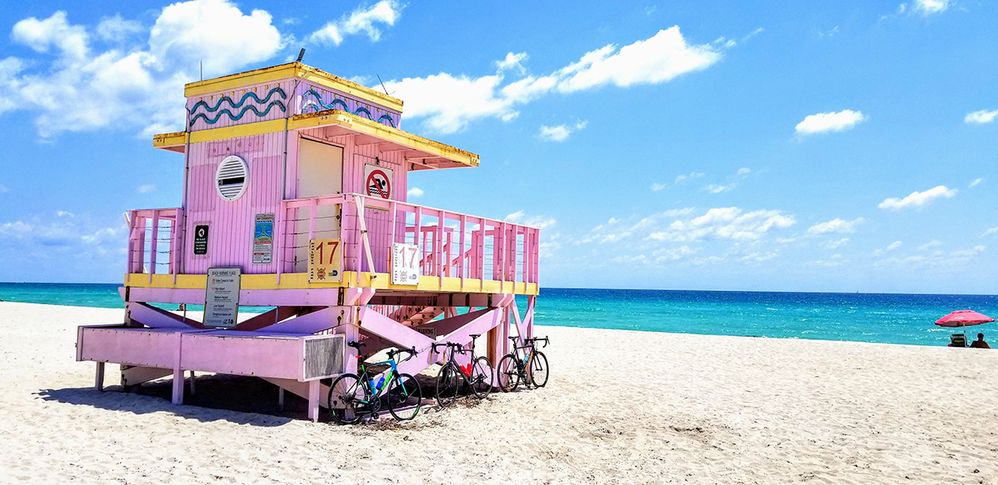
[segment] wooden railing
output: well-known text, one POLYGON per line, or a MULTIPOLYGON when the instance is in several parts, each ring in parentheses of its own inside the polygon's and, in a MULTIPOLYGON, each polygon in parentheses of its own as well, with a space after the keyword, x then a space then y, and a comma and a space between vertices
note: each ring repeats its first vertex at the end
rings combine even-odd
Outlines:
POLYGON ((452 277, 534 283, 538 281, 539 230, 531 227, 403 202, 386 200, 353 194, 290 200, 284 202, 277 229, 281 242, 278 252, 280 272, 303 272, 307 270, 308 242, 315 238, 339 238, 344 250, 343 271, 387 273, 391 272, 390 257, 393 243, 409 243, 418 248, 420 270, 423 276, 452 277))
POLYGON ((184 224, 183 219, 183 210, 179 208, 169 208, 165 209, 149 209, 133 210, 128 212, 129 235, 127 268, 129 273, 168 274, 176 274, 180 271, 179 250, 183 243, 184 224))
MULTIPOLYGON (((498 220, 475 216, 398 201, 393 201, 353 194, 288 200, 282 202, 276 220, 274 266, 277 273, 307 273, 309 241, 318 238, 339 239, 343 249, 343 271, 391 273, 390 256, 394 242, 416 245, 420 275, 522 283, 538 283, 539 229, 498 220)), ((185 274, 180 255, 193 250, 191 241, 185 241, 184 211, 180 208, 129 210, 128 273, 150 274, 185 274)))

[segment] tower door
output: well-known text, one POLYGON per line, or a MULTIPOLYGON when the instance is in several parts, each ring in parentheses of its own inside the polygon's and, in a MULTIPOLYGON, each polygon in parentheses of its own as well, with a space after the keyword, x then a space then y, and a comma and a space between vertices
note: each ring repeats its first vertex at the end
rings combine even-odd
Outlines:
MULTIPOLYGON (((297 198, 328 196, 343 193, 343 148, 336 146, 300 137, 298 155, 297 188, 297 198)), ((316 208, 313 238, 329 238, 338 239, 340 235, 340 212, 333 206, 325 205, 316 208)), ((295 254, 294 272, 306 272, 309 246, 308 233, 308 209, 299 209, 295 234, 295 254)))

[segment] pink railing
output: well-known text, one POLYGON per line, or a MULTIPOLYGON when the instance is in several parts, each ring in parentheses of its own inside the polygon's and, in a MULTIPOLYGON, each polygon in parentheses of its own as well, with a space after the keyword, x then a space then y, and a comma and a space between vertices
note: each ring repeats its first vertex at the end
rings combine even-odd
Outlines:
POLYGON ((339 238, 344 247, 344 271, 390 273, 389 258, 393 243, 416 244, 420 258, 419 263, 422 275, 533 283, 538 281, 539 229, 501 221, 396 201, 391 201, 354 194, 344 194, 335 196, 288 200, 283 203, 283 213, 278 222, 281 239, 278 268, 284 272, 303 272, 307 266, 307 242, 314 238, 339 238))
MULTIPOLYGON (((417 247, 418 263, 422 276, 453 277, 523 283, 538 283, 539 230, 531 227, 397 201, 391 201, 354 194, 289 200, 283 201, 276 220, 275 265, 278 274, 307 272, 309 240, 320 238, 340 239, 344 252, 343 271, 391 273, 390 258, 393 243, 413 244, 417 247)), ((184 212, 181 208, 129 210, 128 273, 177 274, 185 272, 179 257, 185 247, 184 212)))
POLYGON ((127 268, 129 273, 168 274, 177 274, 179 270, 178 249, 183 243, 183 210, 179 208, 169 208, 167 209, 149 209, 133 210, 128 212, 129 231, 127 268))

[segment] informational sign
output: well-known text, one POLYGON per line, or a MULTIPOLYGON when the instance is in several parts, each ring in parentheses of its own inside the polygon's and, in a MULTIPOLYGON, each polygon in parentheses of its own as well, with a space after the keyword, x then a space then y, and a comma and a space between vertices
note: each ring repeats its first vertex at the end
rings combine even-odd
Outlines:
POLYGON ((272 262, 273 243, 274 235, 274 213, 267 213, 265 214, 256 214, 255 218, 252 262, 256 264, 268 264, 272 262))
POLYGON ((208 268, 204 314, 204 326, 209 327, 232 327, 236 325, 240 287, 240 268, 208 268))
POLYGON ((309 245, 308 274, 309 282, 338 282, 342 280, 342 252, 341 241, 338 239, 311 239, 309 245))
POLYGON ((378 197, 384 199, 390 199, 392 192, 391 182, 393 171, 391 169, 371 164, 365 164, 365 192, 367 196, 378 197))
POLYGON ((412 244, 398 243, 393 243, 392 250, 392 283, 400 285, 418 285, 420 277, 420 271, 418 253, 418 247, 412 244))
POLYGON ((208 241, 209 227, 206 223, 202 225, 196 225, 194 231, 194 238, 193 249, 194 255, 206 255, 208 250, 208 241))

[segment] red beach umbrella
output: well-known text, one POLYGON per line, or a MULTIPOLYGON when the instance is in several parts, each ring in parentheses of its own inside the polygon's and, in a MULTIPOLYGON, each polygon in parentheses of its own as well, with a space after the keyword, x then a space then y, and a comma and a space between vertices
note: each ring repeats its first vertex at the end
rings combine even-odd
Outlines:
POLYGON ((961 327, 977 325, 985 323, 994 322, 993 318, 971 310, 957 310, 941 318, 935 322, 936 325, 944 327, 961 327))

